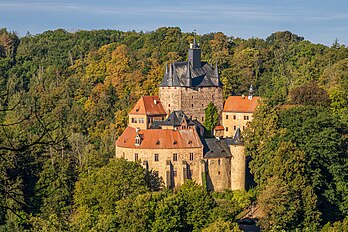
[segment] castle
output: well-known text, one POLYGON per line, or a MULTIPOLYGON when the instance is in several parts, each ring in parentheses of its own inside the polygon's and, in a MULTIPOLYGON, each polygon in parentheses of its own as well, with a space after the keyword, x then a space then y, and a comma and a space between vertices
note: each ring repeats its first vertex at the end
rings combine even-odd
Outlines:
POLYGON ((251 121, 253 113, 259 101, 259 97, 230 96, 224 103, 222 93, 222 84, 219 77, 217 64, 213 66, 201 60, 201 50, 195 39, 188 49, 188 62, 175 62, 166 67, 164 77, 159 87, 159 96, 144 96, 140 98, 129 114, 129 122, 128 126, 116 142, 116 157, 123 157, 128 160, 140 162, 145 169, 153 170, 156 175, 162 177, 165 187, 174 188, 183 184, 187 179, 191 179, 204 186, 209 190, 220 191, 227 189, 237 190, 245 188, 246 165, 246 158, 244 154, 244 144, 241 137, 241 132, 247 126, 247 122, 251 121), (204 138, 204 126, 205 116, 204 109, 212 102, 217 108, 220 118, 221 125, 214 127, 215 138, 204 138))

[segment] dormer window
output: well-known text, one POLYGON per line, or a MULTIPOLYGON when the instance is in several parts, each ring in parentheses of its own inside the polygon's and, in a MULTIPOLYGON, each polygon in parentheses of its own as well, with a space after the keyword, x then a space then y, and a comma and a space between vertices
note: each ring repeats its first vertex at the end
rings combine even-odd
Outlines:
POLYGON ((156 143, 156 145, 159 145, 160 143, 159 139, 156 143))
POLYGON ((136 111, 137 113, 139 110, 139 108, 137 108, 136 111))
POLYGON ((177 141, 174 140, 173 143, 174 145, 177 144, 177 141))
POLYGON ((192 141, 190 140, 189 139, 188 144, 192 144, 192 141))
POLYGON ((135 144, 136 146, 140 146, 141 142, 141 139, 139 135, 138 134, 135 138, 135 144))
POLYGON ((135 144, 135 146, 140 146, 141 144, 141 138, 139 134, 140 129, 138 128, 136 128, 135 144))

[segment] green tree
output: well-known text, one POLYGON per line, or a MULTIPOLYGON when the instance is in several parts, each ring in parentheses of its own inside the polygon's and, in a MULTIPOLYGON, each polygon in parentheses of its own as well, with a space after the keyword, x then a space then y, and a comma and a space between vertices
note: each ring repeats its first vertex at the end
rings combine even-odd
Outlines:
POLYGON ((76 182, 74 197, 75 211, 72 222, 75 227, 81 230, 96 228, 98 228, 104 231, 117 227, 116 209, 117 201, 129 197, 133 197, 151 190, 155 190, 158 186, 152 175, 141 167, 139 164, 121 159, 111 159, 110 163, 90 173, 76 182))
POLYGON ((218 125, 219 119, 219 114, 216 106, 211 102, 210 102, 207 107, 204 111, 205 111, 205 118, 204 125, 208 133, 211 133, 215 126, 218 125))
POLYGON ((252 157, 251 170, 260 189, 267 217, 264 221, 268 226, 286 229, 305 228, 313 226, 319 222, 324 223, 337 220, 346 215, 347 206, 345 193, 348 189, 346 184, 347 174, 346 168, 348 160, 346 151, 347 143, 343 136, 344 127, 325 107, 302 106, 276 109, 263 105, 257 110, 250 128, 246 132, 246 151, 252 157), (280 218, 284 220, 277 221, 280 218))

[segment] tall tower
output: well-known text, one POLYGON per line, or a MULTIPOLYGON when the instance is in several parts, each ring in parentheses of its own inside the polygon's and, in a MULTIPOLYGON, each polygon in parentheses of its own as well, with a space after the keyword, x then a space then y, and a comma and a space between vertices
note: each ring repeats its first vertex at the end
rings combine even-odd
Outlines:
POLYGON ((169 71, 167 67, 162 81, 159 87, 159 96, 164 108, 168 115, 174 111, 182 110, 189 118, 204 123, 205 119, 205 115, 204 110, 211 101, 218 109, 219 113, 221 113, 223 106, 222 88, 223 86, 219 78, 217 64, 215 68, 209 63, 201 61, 201 50, 194 37, 194 41, 190 45, 188 52, 188 61, 184 62, 176 62, 169 64, 169 71))
POLYGON ((202 68, 201 67, 201 50, 199 46, 196 42, 196 38, 195 37, 193 43, 190 44, 190 48, 188 50, 188 61, 194 69, 202 68))
POLYGON ((234 190, 238 190, 242 189, 243 190, 245 189, 246 173, 246 158, 244 152, 244 142, 242 141, 240 128, 238 128, 232 141, 230 145, 230 150, 232 155, 231 162, 231 189, 234 190))

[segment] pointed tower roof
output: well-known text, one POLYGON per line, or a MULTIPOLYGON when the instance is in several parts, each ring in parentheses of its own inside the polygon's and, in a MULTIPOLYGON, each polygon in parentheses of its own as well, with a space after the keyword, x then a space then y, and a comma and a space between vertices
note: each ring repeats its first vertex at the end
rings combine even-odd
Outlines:
POLYGON ((240 128, 238 128, 233 139, 231 143, 233 145, 244 145, 244 141, 242 139, 240 128))
POLYGON ((192 86, 192 76, 190 66, 190 62, 187 62, 187 75, 186 76, 188 80, 188 83, 187 84, 189 87, 192 86))
POLYGON ((215 78, 219 78, 218 67, 217 61, 215 64, 214 75, 215 78))

